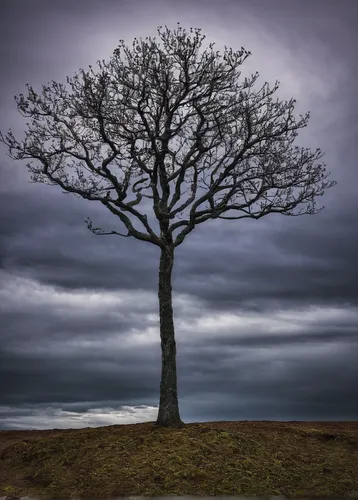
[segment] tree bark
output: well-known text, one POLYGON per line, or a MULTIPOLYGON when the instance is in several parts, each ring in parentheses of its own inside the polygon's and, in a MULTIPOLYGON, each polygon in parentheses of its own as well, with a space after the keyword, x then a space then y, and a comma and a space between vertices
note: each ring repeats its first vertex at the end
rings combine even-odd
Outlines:
POLYGON ((174 258, 174 249, 171 245, 167 245, 161 249, 159 272, 159 287, 158 291, 159 303, 160 327, 162 362, 162 367, 160 387, 160 398, 158 416, 155 425, 161 427, 178 426, 180 427, 184 425, 180 417, 178 402, 177 387, 176 354, 176 347, 173 316, 172 297, 172 287, 171 283, 174 258))

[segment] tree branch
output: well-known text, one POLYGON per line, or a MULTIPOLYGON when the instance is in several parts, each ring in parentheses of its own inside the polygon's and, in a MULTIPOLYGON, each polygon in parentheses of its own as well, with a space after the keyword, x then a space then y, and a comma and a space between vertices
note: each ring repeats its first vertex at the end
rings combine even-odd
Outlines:
POLYGON ((323 182, 326 177, 324 165, 315 163, 321 156, 320 149, 314 153, 292 146, 299 130, 307 125, 309 113, 297 120, 293 117, 294 101, 273 101, 272 96, 279 87, 278 82, 270 89, 267 82, 256 92, 253 87, 258 77, 258 72, 240 81, 240 67, 251 53, 242 48, 235 52, 226 48, 222 58, 211 43, 208 50, 199 51, 204 37, 196 29, 193 37, 180 28, 173 32, 157 30, 165 48, 160 47, 155 40, 133 42, 133 51, 125 46, 122 39, 109 62, 98 61, 100 72, 80 70, 80 74, 68 79, 72 94, 61 84, 53 83, 42 87, 41 97, 28 85, 28 98, 21 94, 15 98, 20 115, 32 118, 23 142, 17 142, 11 130, 4 136, 0 131, 0 141, 8 145, 10 158, 18 160, 29 159, 39 161, 39 166, 27 165, 34 181, 60 186, 64 192, 100 202, 126 225, 128 234, 93 228, 91 220, 87 227, 95 234, 115 234, 126 237, 132 236, 160 247, 179 246, 195 226, 211 218, 234 219, 249 217, 257 219, 269 213, 297 216, 293 211, 299 205, 308 205, 305 214, 315 214, 315 198, 337 182, 323 182), (153 210, 160 225, 160 236, 156 235, 148 223, 147 216, 138 209, 144 198, 152 200, 153 210), (132 214, 144 227, 146 232, 137 231, 127 214, 132 214), (187 219, 176 221, 177 215, 189 208, 187 219), (135 198, 125 202, 130 185, 135 198), (224 216, 229 210, 242 213, 238 216, 224 216), (74 169, 78 178, 70 177, 66 169, 74 169), (184 196, 188 190, 182 187, 189 183, 190 193, 185 201, 184 196), (176 229, 181 230, 173 242, 173 234, 176 229), (115 167, 121 171, 122 177, 116 176, 115 167), (204 187, 204 194, 198 195, 199 187, 204 187), (120 60, 123 49, 127 61, 120 60))

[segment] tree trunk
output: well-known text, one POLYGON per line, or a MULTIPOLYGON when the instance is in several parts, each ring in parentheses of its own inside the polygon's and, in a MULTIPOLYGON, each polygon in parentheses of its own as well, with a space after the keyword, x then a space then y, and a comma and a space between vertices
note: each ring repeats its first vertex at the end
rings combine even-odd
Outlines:
POLYGON ((184 425, 180 418, 178 402, 177 387, 176 354, 176 346, 174 328, 172 300, 172 289, 171 282, 174 259, 174 251, 173 246, 169 245, 161 249, 159 273, 159 286, 158 293, 159 301, 160 329, 162 360, 162 367, 160 389, 160 397, 158 417, 155 425, 161 427, 176 426, 180 426, 184 425))

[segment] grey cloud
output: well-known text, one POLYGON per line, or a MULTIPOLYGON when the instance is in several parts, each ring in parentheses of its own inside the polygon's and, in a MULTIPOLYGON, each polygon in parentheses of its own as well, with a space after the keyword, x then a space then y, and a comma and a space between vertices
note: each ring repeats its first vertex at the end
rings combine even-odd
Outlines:
MULTIPOLYGON (((210 31, 210 36, 238 50, 242 45, 253 52, 251 66, 267 79, 283 81, 282 96, 297 97, 299 113, 311 109, 312 119, 299 137, 303 146, 322 149, 326 153, 324 161, 338 184, 316 202, 327 207, 320 214, 295 218, 271 215, 260 220, 212 221, 199 225, 176 251, 173 282, 181 415, 184 421, 237 420, 357 420, 358 412, 356 399, 358 346, 357 183, 357 114, 355 108, 357 66, 356 43, 357 7, 354 2, 305 1, 288 3, 281 0, 262 1, 174 3, 113 2, 67 2, 51 3, 38 0, 30 3, 3 2, 0 23, 1 110, 0 129, 21 136, 25 121, 17 114, 12 95, 24 92, 26 81, 38 88, 52 79, 59 82, 102 57, 109 57, 121 37, 130 45, 134 36, 156 35, 157 25, 175 26, 176 22, 210 31)), ((0 381, 0 428, 41 428, 84 427, 156 419, 160 376, 160 346, 157 295, 159 248, 134 239, 91 234, 83 221, 89 216, 95 225, 107 230, 123 230, 122 223, 101 206, 64 193, 58 188, 29 183, 30 177, 24 164, 12 162, 1 145, 0 172, 0 381)), ((149 203, 143 208, 150 214, 149 203)))

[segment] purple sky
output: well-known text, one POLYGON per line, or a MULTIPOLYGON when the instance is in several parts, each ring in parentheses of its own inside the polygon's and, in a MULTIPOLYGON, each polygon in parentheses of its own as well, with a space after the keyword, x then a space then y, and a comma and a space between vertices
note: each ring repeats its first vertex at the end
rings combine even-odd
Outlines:
MULTIPOLYGON (((327 207, 316 216, 288 217, 270 215, 258 220, 208 221, 196 228, 176 251, 173 283, 180 412, 184 422, 220 420, 358 420, 358 242, 357 91, 358 1, 294 0, 179 1, 39 1, 2 0, 0 20, 0 130, 5 133, 11 128, 20 140, 27 122, 18 112, 13 96, 26 92, 26 82, 38 90, 51 80, 66 83, 66 77, 110 57, 122 38, 130 47, 134 37, 157 36, 157 26, 200 28, 207 37, 203 47, 214 41, 221 52, 225 45, 239 51, 241 46, 253 53, 242 66, 243 75, 259 72, 258 88, 267 80, 272 88, 277 79, 281 85, 274 97, 297 99, 296 116, 311 111, 311 119, 296 141, 299 146, 322 149, 328 173, 338 184, 317 200, 317 207, 327 207)), ((157 293, 159 248, 136 239, 93 235, 83 221, 88 217, 104 230, 122 229, 121 223, 98 202, 91 202, 61 193, 61 188, 32 183, 25 163, 9 159, 5 145, 0 144, 0 429, 85 427, 156 420, 159 399, 160 347, 157 293)))

